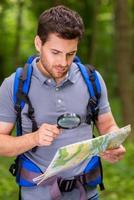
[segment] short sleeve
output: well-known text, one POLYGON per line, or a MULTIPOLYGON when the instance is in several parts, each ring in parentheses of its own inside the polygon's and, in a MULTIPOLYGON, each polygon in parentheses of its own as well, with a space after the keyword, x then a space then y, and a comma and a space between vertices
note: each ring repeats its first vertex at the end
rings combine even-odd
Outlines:
POLYGON ((99 115, 105 113, 112 111, 111 110, 110 105, 108 100, 107 89, 104 81, 102 77, 99 72, 97 72, 101 87, 101 95, 98 106, 99 108, 99 115))
POLYGON ((14 108, 13 95, 13 86, 14 78, 14 74, 11 75, 11 76, 5 79, 0 87, 0 121, 4 122, 8 122, 15 123, 16 119, 16 116, 14 108))

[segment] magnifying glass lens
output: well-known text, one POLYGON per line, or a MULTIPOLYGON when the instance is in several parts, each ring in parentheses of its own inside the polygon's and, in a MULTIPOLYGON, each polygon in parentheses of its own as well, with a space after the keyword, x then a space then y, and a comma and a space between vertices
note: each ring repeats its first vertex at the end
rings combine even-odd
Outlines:
POLYGON ((58 127, 65 129, 71 129, 75 128, 79 126, 81 122, 81 120, 80 116, 74 113, 68 113, 64 114, 60 116, 59 117, 57 121, 58 127))

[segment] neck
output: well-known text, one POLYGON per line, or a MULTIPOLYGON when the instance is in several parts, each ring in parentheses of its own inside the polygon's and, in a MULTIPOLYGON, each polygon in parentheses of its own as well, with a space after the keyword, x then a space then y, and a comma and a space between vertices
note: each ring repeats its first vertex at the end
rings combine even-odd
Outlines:
POLYGON ((66 75, 60 78, 55 78, 48 72, 47 71, 42 65, 41 61, 39 60, 37 63, 37 67, 43 75, 49 78, 53 78, 55 81, 57 85, 61 85, 60 84, 65 78, 67 74, 64 74, 66 75))
POLYGON ((41 61, 39 60, 37 63, 37 67, 41 73, 45 76, 50 78, 51 76, 47 71, 42 65, 41 61))

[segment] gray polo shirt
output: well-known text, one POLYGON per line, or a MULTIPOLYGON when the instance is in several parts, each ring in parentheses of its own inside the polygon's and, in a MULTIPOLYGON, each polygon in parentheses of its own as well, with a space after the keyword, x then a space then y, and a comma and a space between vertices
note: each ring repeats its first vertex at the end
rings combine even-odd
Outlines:
MULTIPOLYGON (((89 93, 80 71, 76 64, 72 63, 65 79, 57 86, 54 80, 46 77, 41 73, 37 67, 35 58, 32 64, 33 66, 33 73, 31 81, 31 86, 28 94, 34 108, 35 112, 35 117, 39 128, 42 123, 56 124, 58 116, 65 113, 71 112, 79 114, 82 120, 81 125, 77 128, 70 130, 63 130, 61 134, 50 146, 38 147, 36 152, 34 153, 31 151, 26 152, 25 155, 40 167, 42 171, 45 171, 54 156, 57 149, 62 146, 88 139, 92 138, 92 130, 91 126, 85 123, 87 112, 87 106, 89 98, 89 93)), ((16 117, 13 100, 13 83, 15 74, 12 74, 10 77, 6 78, 0 88, 0 121, 9 122, 15 123, 16 117)), ((110 111, 106 88, 105 84, 100 74, 98 73, 99 80, 101 84, 101 96, 99 104, 99 115, 110 111)), ((65 178, 70 178, 81 173, 86 166, 89 161, 84 161, 78 165, 78 166, 61 173, 59 175, 65 178)), ((30 120, 26 115, 28 107, 26 103, 22 111, 22 126, 23 134, 26 134, 32 131, 32 125, 30 120)), ((65 198, 66 194, 63 199, 74 199, 70 197, 65 198)), ((23 200, 27 200, 26 196, 23 200)), ((89 195, 91 197, 91 191, 89 195)), ((46 199, 49 200, 48 196, 46 199)), ((34 198, 32 193, 32 197, 34 198)), ((37 199, 41 199, 41 197, 37 199)))

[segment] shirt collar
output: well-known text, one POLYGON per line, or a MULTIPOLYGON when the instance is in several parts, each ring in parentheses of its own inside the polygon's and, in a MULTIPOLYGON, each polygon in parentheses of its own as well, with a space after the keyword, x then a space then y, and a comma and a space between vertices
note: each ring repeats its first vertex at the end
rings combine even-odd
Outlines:
MULTIPOLYGON (((42 85, 48 81, 49 78, 50 80, 50 78, 45 76, 38 68, 37 66, 37 62, 39 58, 40 57, 36 57, 33 61, 32 63, 33 69, 33 75, 37 78, 38 78, 42 85)), ((63 79, 64 84, 66 81, 70 81, 71 83, 75 83, 77 79, 77 73, 79 70, 78 66, 74 63, 72 63, 68 72, 64 80, 63 79)))
POLYGON ((68 72, 68 79, 71 83, 75 83, 78 77, 77 75, 79 71, 79 69, 77 65, 75 65, 77 64, 73 62, 70 67, 69 71, 68 72))
POLYGON ((38 68, 37 66, 37 62, 39 59, 39 57, 37 57, 33 60, 32 64, 33 68, 33 75, 41 82, 42 86, 49 78, 45 76, 44 75, 38 68))

